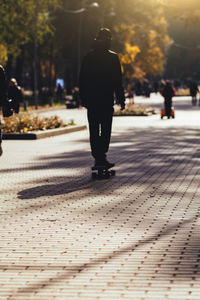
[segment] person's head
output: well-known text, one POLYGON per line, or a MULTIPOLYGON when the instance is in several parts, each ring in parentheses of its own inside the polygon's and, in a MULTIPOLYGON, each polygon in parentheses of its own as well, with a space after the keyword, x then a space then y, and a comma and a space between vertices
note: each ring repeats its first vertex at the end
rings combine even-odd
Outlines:
POLYGON ((169 86, 167 87, 172 86, 172 84, 170 80, 166 80, 166 86, 169 86))
POLYGON ((103 47, 108 49, 110 46, 112 38, 111 33, 111 31, 107 28, 101 28, 98 33, 96 39, 96 40, 98 44, 103 46, 103 47))
POLYGON ((17 86, 17 82, 15 78, 11 78, 9 82, 9 85, 12 86, 17 86))
POLYGON ((101 28, 98 33, 97 36, 97 40, 99 40, 103 41, 107 40, 111 41, 112 37, 111 35, 111 31, 107 28, 101 28))

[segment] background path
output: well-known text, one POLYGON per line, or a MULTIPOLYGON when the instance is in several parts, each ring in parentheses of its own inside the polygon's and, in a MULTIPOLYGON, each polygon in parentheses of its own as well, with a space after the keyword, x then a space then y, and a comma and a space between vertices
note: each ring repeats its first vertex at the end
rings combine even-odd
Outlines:
MULTIPOLYGON (((200 300, 200 208, 199 204, 200 194, 200 162, 199 117, 200 111, 198 107, 192 108, 188 99, 179 99, 176 103, 176 120, 160 120, 159 115, 148 117, 114 117, 112 142, 108 158, 116 163, 117 176, 108 180, 92 181, 90 167, 92 163, 88 141, 88 130, 36 141, 3 141, 4 154, 0 160, 0 223, 0 299, 33 299, 38 300, 45 299, 109 299, 154 300, 161 299, 200 300)), ((77 119, 86 119, 86 110, 76 111, 77 119)), ((69 116, 69 112, 62 109, 61 115, 69 116)), ((152 102, 157 101, 161 104, 161 100, 153 98, 152 102)))

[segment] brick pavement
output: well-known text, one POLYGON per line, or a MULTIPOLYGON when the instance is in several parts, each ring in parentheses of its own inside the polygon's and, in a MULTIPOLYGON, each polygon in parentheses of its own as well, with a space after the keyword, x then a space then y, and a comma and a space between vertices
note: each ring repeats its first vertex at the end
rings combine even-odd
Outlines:
POLYGON ((172 120, 160 121, 158 116, 146 118, 116 118, 114 121, 112 143, 109 155, 116 163, 117 176, 108 180, 92 181, 90 171, 92 160, 90 156, 87 131, 74 133, 37 141, 4 141, 4 154, 0 161, 0 187, 1 219, 0 236, 1 240, 0 249, 0 300, 31 299, 37 300, 48 299, 68 300, 75 299, 115 299, 148 300, 166 299, 195 300, 200 299, 200 208, 199 204, 200 192, 200 152, 199 129, 191 127, 183 128, 169 125, 172 120))

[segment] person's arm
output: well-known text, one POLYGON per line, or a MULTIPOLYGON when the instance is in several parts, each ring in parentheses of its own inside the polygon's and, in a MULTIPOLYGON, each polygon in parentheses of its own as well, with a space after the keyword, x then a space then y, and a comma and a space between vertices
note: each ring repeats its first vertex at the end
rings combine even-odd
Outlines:
POLYGON ((125 108, 125 96, 124 89, 122 83, 122 76, 121 65, 118 57, 116 54, 115 59, 115 68, 114 72, 115 80, 115 92, 117 100, 120 105, 122 110, 125 108))

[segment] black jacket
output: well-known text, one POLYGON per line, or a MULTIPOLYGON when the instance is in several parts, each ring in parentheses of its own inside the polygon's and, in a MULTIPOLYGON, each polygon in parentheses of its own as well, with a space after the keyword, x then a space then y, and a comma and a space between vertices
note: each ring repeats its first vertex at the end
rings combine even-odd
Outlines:
POLYGON ((20 102, 23 102, 23 97, 21 89, 19 86, 9 86, 8 89, 8 98, 11 99, 12 99, 12 104, 15 108, 15 106, 19 106, 20 102))
POLYGON ((175 97, 175 90, 171 85, 167 85, 163 88, 162 93, 162 94, 166 101, 167 100, 171 100, 174 95, 175 97))
POLYGON ((4 69, 0 64, 0 107, 1 107, 7 104, 7 89, 6 78, 4 69))
POLYGON ((120 104, 124 104, 125 101, 124 90, 122 86, 122 78, 121 67, 119 59, 116 53, 109 50, 103 44, 96 42, 95 46, 94 44, 94 49, 89 52, 84 58, 81 66, 79 82, 80 94, 82 105, 89 108, 94 107, 112 107, 114 103, 114 93, 117 99, 120 104))

